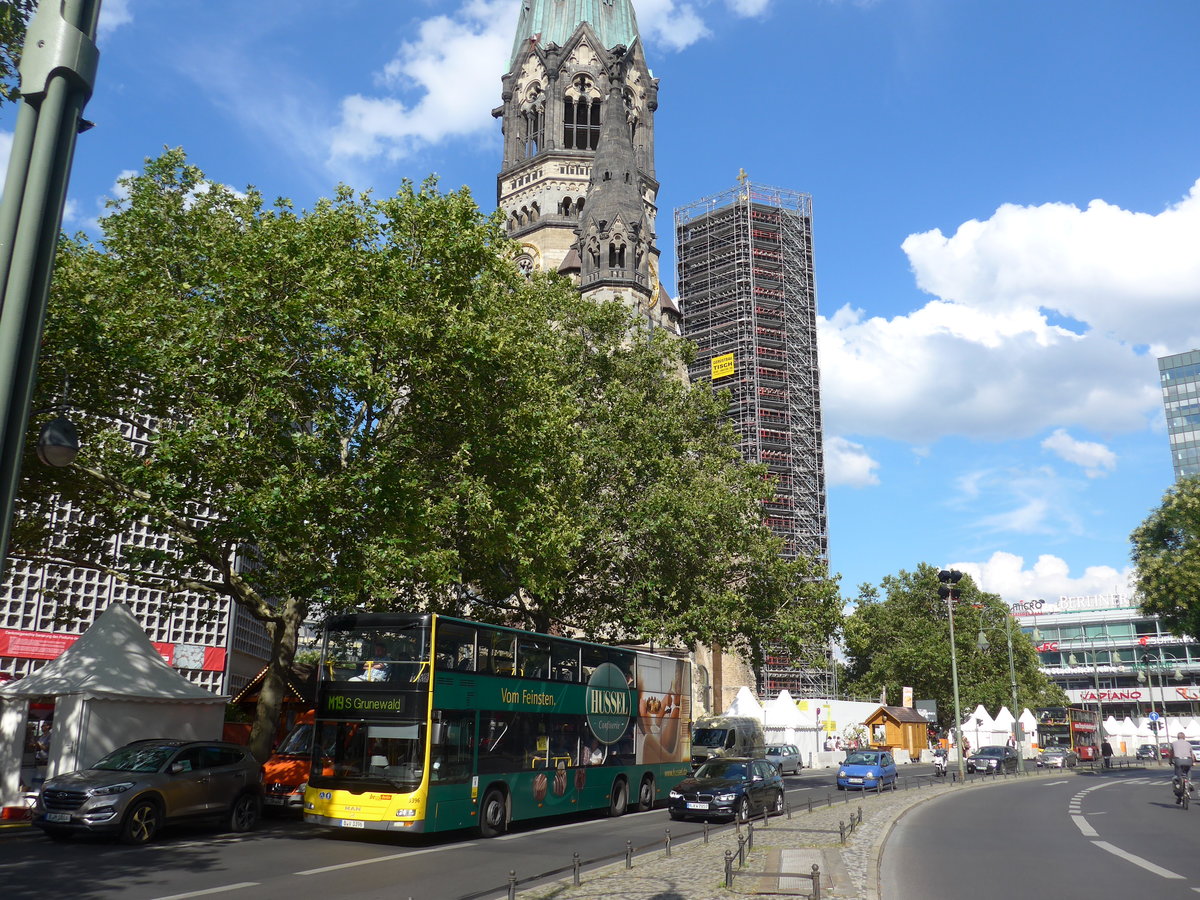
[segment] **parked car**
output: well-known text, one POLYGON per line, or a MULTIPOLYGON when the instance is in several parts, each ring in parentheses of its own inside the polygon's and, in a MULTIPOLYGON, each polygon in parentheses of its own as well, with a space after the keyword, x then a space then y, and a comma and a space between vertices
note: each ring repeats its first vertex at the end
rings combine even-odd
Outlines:
POLYGON ((1159 745, 1161 759, 1170 760, 1172 757, 1172 749, 1170 743, 1164 742, 1159 745))
POLYGON ((1159 754, 1157 748, 1152 744, 1142 744, 1137 749, 1135 753, 1135 759, 1141 760, 1143 759, 1154 760, 1159 758, 1159 754))
POLYGON ((245 746, 225 742, 154 739, 133 742, 108 754, 89 768, 48 778, 38 796, 31 823, 53 839, 77 834, 115 834, 123 843, 143 844, 151 840, 163 825, 185 820, 218 819, 231 831, 250 831, 257 825, 261 808, 261 767, 245 746))
POLYGON ((987 774, 998 774, 1005 771, 1018 772, 1019 761, 1015 748, 999 745, 991 745, 980 748, 967 759, 966 767, 968 772, 979 772, 987 774))
POLYGON ((782 745, 771 745, 766 748, 766 759, 776 767, 780 774, 784 774, 789 771, 793 774, 798 774, 802 767, 800 752, 796 745, 784 744, 782 745))
POLYGON ((851 750, 838 770, 836 782, 838 791, 853 788, 864 790, 882 789, 890 786, 894 789, 898 775, 896 765, 890 752, 877 750, 851 750))
POLYGON ((766 760, 741 757, 720 757, 703 763, 692 776, 679 783, 669 792, 668 807, 670 817, 675 820, 693 818, 735 818, 743 822, 765 810, 774 815, 785 811, 785 790, 782 778, 775 766, 766 760))
POLYGON ((1044 767, 1070 768, 1079 765, 1079 755, 1071 749, 1062 747, 1049 747, 1040 752, 1036 761, 1037 766, 1044 767))

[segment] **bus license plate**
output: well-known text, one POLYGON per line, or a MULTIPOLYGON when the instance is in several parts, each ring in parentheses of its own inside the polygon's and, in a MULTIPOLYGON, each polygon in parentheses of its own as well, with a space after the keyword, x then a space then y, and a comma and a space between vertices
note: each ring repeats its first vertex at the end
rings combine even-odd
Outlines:
POLYGON ((45 820, 52 823, 69 823, 71 819, 70 814, 66 813, 46 813, 45 820))
POLYGON ((687 809, 701 810, 705 810, 709 809, 709 804, 700 802, 687 802, 687 809))
POLYGON ((364 822, 357 820, 347 820, 343 819, 341 822, 341 827, 356 828, 364 828, 365 826, 364 822))

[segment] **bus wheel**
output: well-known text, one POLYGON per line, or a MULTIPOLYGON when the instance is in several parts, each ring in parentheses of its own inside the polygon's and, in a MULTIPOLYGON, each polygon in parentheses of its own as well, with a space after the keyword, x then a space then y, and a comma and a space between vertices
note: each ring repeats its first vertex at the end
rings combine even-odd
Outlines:
POLYGON ((628 803, 628 787, 625 779, 619 779, 614 782, 612 789, 609 811, 609 817, 618 817, 622 815, 626 812, 628 803))
POLYGON ((652 809, 654 805, 655 795, 655 783, 652 776, 648 775, 643 778, 640 786, 638 798, 638 811, 647 811, 652 809))
POLYGON ((508 819, 506 798, 501 790, 493 788, 486 792, 480 808, 478 828, 482 837, 489 838, 503 834, 507 829, 508 819))

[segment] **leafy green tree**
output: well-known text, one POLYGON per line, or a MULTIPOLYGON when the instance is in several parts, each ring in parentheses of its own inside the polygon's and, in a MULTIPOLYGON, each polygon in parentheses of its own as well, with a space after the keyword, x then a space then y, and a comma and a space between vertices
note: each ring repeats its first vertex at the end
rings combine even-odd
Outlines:
POLYGON ((27 26, 36 6, 37 0, 0 0, 0 102, 13 100, 18 86, 18 69, 27 26))
POLYGON ((1200 476, 1179 480, 1164 495, 1161 503, 1131 535, 1132 558, 1135 568, 1135 584, 1144 613, 1157 614, 1170 632, 1181 635, 1200 635, 1200 476))
POLYGON ((273 644, 250 743, 257 756, 268 752, 300 624, 319 611, 342 609, 432 610, 601 638, 758 645, 770 638, 794 647, 826 640, 839 619, 836 586, 810 561, 786 562, 760 518, 764 471, 740 463, 718 399, 678 381, 683 342, 631 339, 629 314, 619 305, 584 302, 569 283, 554 277, 522 278, 498 217, 484 218, 468 194, 405 184, 394 197, 356 196, 344 187, 305 213, 213 184, 176 149, 124 183, 129 195, 102 220, 102 244, 78 236, 61 244, 39 371, 37 407, 66 406, 81 427, 83 448, 71 468, 54 470, 26 463, 13 554, 64 566, 85 565, 170 593, 190 590, 242 606, 264 624, 273 644), (140 549, 112 539, 136 520, 173 540, 169 547, 140 549), (82 515, 51 518, 64 501, 82 515))
MULTIPOLYGON (((936 700, 942 725, 951 725, 953 718, 953 688, 947 603, 939 597, 938 569, 922 562, 914 572, 903 571, 882 579, 881 592, 868 584, 861 587, 856 609, 843 626, 851 691, 864 696, 878 696, 885 687, 889 697, 899 697, 903 686, 913 687, 916 698, 936 700)), ((1005 621, 1012 614, 998 596, 980 591, 968 574, 957 585, 961 596, 953 609, 960 703, 964 715, 980 704, 993 711, 1012 704, 1005 621), (978 650, 977 641, 981 627, 990 646, 987 652, 978 650)), ((1066 704, 1061 690, 1039 671, 1037 654, 1030 640, 1013 624, 1013 656, 1021 707, 1066 704)))

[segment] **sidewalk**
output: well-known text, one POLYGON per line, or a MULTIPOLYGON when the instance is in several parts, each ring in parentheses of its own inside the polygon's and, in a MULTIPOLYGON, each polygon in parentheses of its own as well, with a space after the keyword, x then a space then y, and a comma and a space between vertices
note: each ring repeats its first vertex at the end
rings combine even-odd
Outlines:
POLYGON ((1062 769, 1011 777, 976 776, 964 784, 923 777, 908 778, 909 788, 877 794, 828 791, 832 806, 826 805, 826 796, 812 797, 813 810, 809 813, 807 803, 792 809, 789 817, 774 817, 765 828, 760 818, 754 822, 753 850, 747 853, 745 867, 737 868, 739 833, 744 836, 747 829, 712 828, 708 845, 698 839, 679 844, 684 835, 693 835, 702 827, 698 823, 669 822, 674 841, 669 858, 664 849, 649 850, 633 857, 633 867, 627 870, 625 860, 582 873, 580 886, 576 887, 570 874, 555 884, 517 891, 521 900, 706 900, 729 900, 730 896, 763 894, 811 897, 811 879, 756 876, 752 874, 735 875, 733 892, 725 888, 725 852, 732 851, 734 870, 749 873, 808 873, 814 863, 820 867, 822 900, 878 900, 878 866, 884 842, 895 822, 908 810, 925 801, 957 791, 994 788, 1052 774, 1062 778, 1062 769), (861 808, 862 820, 841 844, 839 824, 848 829, 861 808))

